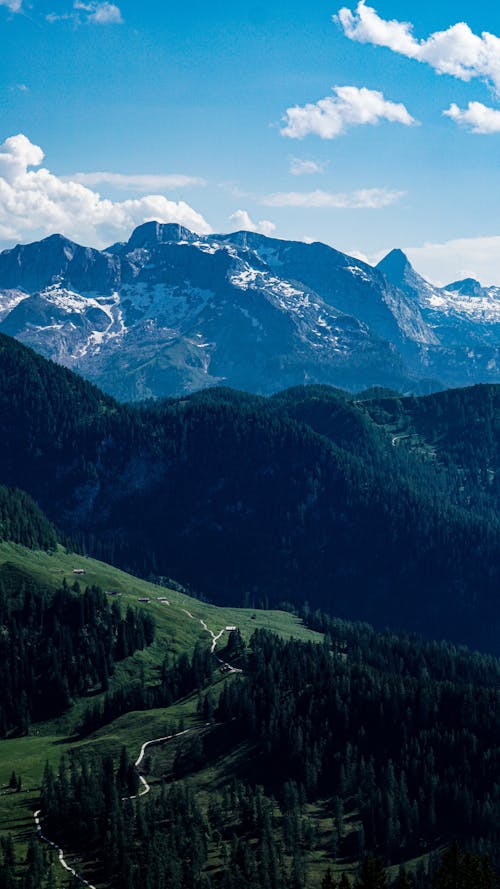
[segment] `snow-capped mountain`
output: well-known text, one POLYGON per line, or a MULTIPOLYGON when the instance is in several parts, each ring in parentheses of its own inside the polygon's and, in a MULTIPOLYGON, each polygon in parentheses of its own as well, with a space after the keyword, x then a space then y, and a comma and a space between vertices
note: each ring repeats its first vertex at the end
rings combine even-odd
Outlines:
POLYGON ((306 382, 322 382, 353 389, 381 385, 407 390, 430 387, 429 380, 458 383, 481 376, 492 380, 496 371, 484 352, 496 348, 490 338, 496 335, 493 307, 500 307, 499 295, 464 281, 442 291, 427 283, 415 273, 402 253, 394 251, 376 268, 322 244, 283 241, 248 232, 200 237, 178 225, 150 222, 138 227, 127 242, 115 244, 103 251, 81 247, 57 234, 33 244, 17 246, 0 254, 0 331, 16 337, 51 358, 79 372, 119 398, 132 399, 182 394, 208 385, 223 384, 263 393, 306 382), (470 354, 474 335, 478 338, 472 360, 470 354))
POLYGON ((403 252, 399 250, 393 250, 376 266, 397 288, 405 293, 419 309, 426 324, 435 337, 434 348, 422 351, 422 364, 427 366, 429 372, 448 384, 456 386, 481 381, 496 382, 500 380, 500 287, 482 287, 478 281, 470 278, 455 282, 441 288, 429 283, 416 272, 403 252))
MULTIPOLYGON (((59 362, 77 370, 118 397, 129 399, 178 394, 219 382, 264 393, 298 383, 318 381, 358 388, 375 383, 409 388, 413 379, 402 358, 403 346, 413 341, 387 306, 391 300, 410 303, 404 294, 394 297, 395 289, 374 269, 322 245, 293 244, 246 233, 200 238, 180 226, 148 223, 135 230, 128 242, 100 251, 84 248, 56 235, 36 243, 0 253, 0 329, 59 362), (356 312, 347 312, 348 299, 340 295, 351 288, 356 312), (399 348, 389 342, 388 331, 399 348)), ((419 330, 420 316, 417 310, 414 324, 419 330)))

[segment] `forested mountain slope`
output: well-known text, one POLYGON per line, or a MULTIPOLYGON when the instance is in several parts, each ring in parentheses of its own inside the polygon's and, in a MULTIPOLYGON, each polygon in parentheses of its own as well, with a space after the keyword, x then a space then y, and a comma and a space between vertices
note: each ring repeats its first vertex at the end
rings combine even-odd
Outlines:
MULTIPOLYGON (((136 572, 172 576, 221 602, 310 602, 340 615, 372 620, 379 626, 399 626, 496 650, 498 643, 499 527, 493 510, 456 493, 456 477, 438 462, 404 450, 387 423, 373 422, 370 412, 386 401, 354 403, 335 390, 308 388, 267 399, 220 389, 138 408, 120 405, 68 371, 49 363, 10 338, 0 337, 0 411, 4 422, 0 447, 0 482, 24 487, 60 527, 90 549, 136 572)), ((440 399, 417 399, 431 415, 440 399)), ((467 412, 474 419, 475 390, 470 390, 467 412)), ((496 387, 488 387, 492 405, 498 397, 496 387)), ((478 389, 478 411, 483 391, 478 389)))
MULTIPOLYGON (((62 873, 61 855, 91 884, 115 889, 168 886, 172 889, 305 889, 332 888, 332 869, 344 888, 378 885, 396 889, 443 889, 454 876, 462 889, 496 889, 494 867, 499 865, 498 705, 499 659, 445 642, 428 641, 413 634, 398 634, 335 618, 304 604, 298 614, 218 607, 190 598, 178 590, 155 586, 61 547, 51 526, 26 494, 0 487, 3 540, 0 544, 0 682, 4 690, 0 706, 0 824, 5 836, 0 838, 0 885, 6 889, 51 889, 62 873), (52 863, 35 832, 41 821, 40 833, 62 848, 52 863), (455 844, 440 858, 455 836, 468 852, 466 856, 455 844), (412 877, 397 871, 404 862, 412 877)), ((218 422, 230 408, 244 426, 256 412, 265 411, 258 431, 265 442, 264 420, 282 431, 288 444, 302 436, 322 454, 334 454, 345 471, 359 441, 359 465, 373 435, 373 478, 396 450, 394 472, 400 486, 405 472, 410 491, 412 453, 395 449, 383 426, 371 429, 368 415, 339 392, 315 389, 283 393, 274 403, 222 389, 194 399, 191 408, 210 410, 218 422), (323 433, 285 417, 285 403, 290 414, 306 415, 323 433)), ((158 406, 140 421, 148 426, 164 415, 158 406)), ((448 497, 446 469, 440 497, 448 497)))

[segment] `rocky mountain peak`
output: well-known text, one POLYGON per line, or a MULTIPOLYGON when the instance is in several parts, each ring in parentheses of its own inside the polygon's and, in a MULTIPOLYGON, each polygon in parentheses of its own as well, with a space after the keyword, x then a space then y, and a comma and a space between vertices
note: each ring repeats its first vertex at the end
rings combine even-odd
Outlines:
POLYGON ((195 240, 197 236, 180 224, 172 223, 167 224, 151 221, 138 226, 132 233, 126 245, 127 252, 150 245, 183 241, 191 241, 195 240))
POLYGON ((467 278, 462 280, 454 282, 446 286, 446 290, 458 293, 465 296, 478 296, 482 295, 484 290, 479 281, 472 278, 467 278))
POLYGON ((397 248, 392 250, 378 263, 377 268, 386 275, 386 276, 393 284, 398 284, 404 281, 408 273, 414 271, 408 258, 401 249, 397 248))

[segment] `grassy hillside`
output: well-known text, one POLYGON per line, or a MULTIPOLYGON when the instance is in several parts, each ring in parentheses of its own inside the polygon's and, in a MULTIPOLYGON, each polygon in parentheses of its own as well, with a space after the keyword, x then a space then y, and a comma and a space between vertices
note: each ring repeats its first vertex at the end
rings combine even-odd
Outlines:
MULTIPOLYGON (((215 634, 229 626, 237 626, 246 642, 257 627, 266 628, 284 637, 320 642, 323 635, 305 627, 298 618, 285 612, 217 607, 192 598, 178 591, 166 589, 136 578, 102 562, 68 552, 60 546, 53 552, 31 550, 16 544, 2 543, 0 547, 0 567, 6 563, 23 569, 47 587, 59 589, 64 579, 71 585, 77 579, 82 587, 94 584, 115 594, 123 608, 131 604, 154 615, 157 637, 152 645, 119 663, 110 681, 110 692, 135 679, 143 672, 146 683, 157 683, 161 665, 166 653, 177 656, 184 652, 190 654, 200 638, 210 643, 210 636, 201 624, 202 619, 215 634), (159 597, 167 599, 169 604, 159 601, 159 597), (74 575, 75 569, 86 573, 74 575)), ((32 725, 29 736, 0 740, 0 835, 11 833, 21 855, 25 854, 27 840, 34 830, 33 812, 37 807, 38 791, 45 763, 49 762, 56 768, 62 755, 81 750, 117 757, 124 744, 135 760, 144 741, 170 733, 182 719, 186 727, 200 724, 196 710, 197 698, 196 693, 166 709, 128 713, 83 740, 76 737, 75 732, 87 703, 85 699, 79 700, 58 719, 32 725), (12 771, 22 778, 22 792, 10 791, 8 784, 12 771)), ((214 679, 215 693, 226 677, 217 672, 214 679)), ((103 696, 96 695, 92 703, 103 696)))
MULTIPOLYGON (((479 829, 493 837, 497 791, 490 780, 495 768, 497 730, 494 707, 500 664, 492 658, 447 645, 376 632, 366 625, 349 624, 315 612, 307 620, 326 634, 313 631, 287 612, 217 607, 131 576, 104 563, 56 548, 53 552, 33 551, 11 543, 0 545, 0 572, 6 564, 22 570, 56 592, 62 583, 99 584, 124 610, 130 605, 154 615, 157 637, 152 645, 117 663, 109 683, 110 694, 143 678, 146 685, 157 686, 166 653, 172 658, 191 654, 201 639, 209 649, 213 636, 222 632, 217 649, 223 658, 229 627, 238 627, 245 642, 253 643, 241 661, 244 674, 223 672, 217 663, 209 683, 163 708, 126 712, 87 736, 76 733, 89 698, 78 700, 59 718, 31 725, 29 735, 0 741, 0 835, 12 835, 19 863, 25 860, 30 838, 35 837, 33 812, 39 807, 40 786, 46 762, 57 772, 62 755, 77 768, 82 755, 92 769, 107 755, 118 765, 124 745, 133 764, 146 740, 176 736, 147 752, 142 769, 152 791, 136 804, 150 820, 163 797, 163 781, 171 789, 183 778, 205 822, 206 856, 203 873, 219 878, 229 873, 240 858, 257 853, 262 837, 258 811, 268 812, 268 827, 287 885, 295 867, 301 867, 301 886, 317 889, 329 866, 338 874, 356 875, 364 830, 375 822, 377 836, 369 842, 393 863, 388 873, 395 880, 400 859, 416 873, 418 889, 430 886, 427 870, 431 852, 441 851, 449 838, 431 828, 427 813, 428 787, 441 788, 436 801, 437 816, 443 820, 453 794, 449 763, 455 763, 457 737, 463 764, 455 764, 467 789, 479 781, 481 794, 487 787, 488 805, 471 818, 470 837, 479 829), (394 806, 405 821, 400 848, 394 848, 393 832, 399 830, 397 818, 389 831, 385 810, 394 806), (414 727, 403 742, 398 735, 407 732, 405 710, 410 705, 414 727), (13 770, 22 780, 20 792, 8 787, 13 770), (424 791, 418 802, 412 784, 424 791), (211 698, 212 715, 204 709, 211 698)), ((73 824, 74 840, 61 839, 69 860, 99 889, 110 886, 88 846, 79 847, 78 825, 73 824)), ((56 860, 56 886, 71 886, 56 860)), ((89 699, 95 703, 105 695, 94 690, 89 699)), ((454 799, 449 813, 462 809, 454 799)))

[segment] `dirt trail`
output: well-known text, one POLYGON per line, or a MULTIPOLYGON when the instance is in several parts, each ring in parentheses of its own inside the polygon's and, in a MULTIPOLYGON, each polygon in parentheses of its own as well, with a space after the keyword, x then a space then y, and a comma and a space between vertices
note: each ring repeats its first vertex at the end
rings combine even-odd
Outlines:
MULTIPOLYGON (((192 731, 192 729, 186 729, 180 732, 166 736, 145 741, 141 748, 139 756, 134 765, 138 772, 139 780, 143 787, 136 795, 121 798, 133 800, 148 794, 152 788, 139 770, 140 766, 148 747, 168 741, 192 731)), ((79 873, 67 863, 63 849, 43 834, 41 823, 42 813, 39 809, 33 813, 38 837, 44 842, 56 849, 61 866, 89 889, 96 889, 96 887, 88 881, 79 873)), ((224 661, 215 653, 218 641, 226 631, 225 627, 216 634, 209 628, 204 620, 200 618, 200 622, 205 631, 212 637, 211 652, 227 672, 242 673, 242 669, 236 668, 224 661)), ((191 619, 195 620, 193 614, 185 608, 180 609, 191 619)))
POLYGON ((72 867, 68 863, 65 858, 65 853, 61 847, 44 835, 41 824, 41 810, 34 811, 34 816, 37 832, 40 840, 48 844, 56 850, 58 854, 59 861, 62 867, 69 873, 90 889, 96 889, 96 887, 88 881, 72 867))

